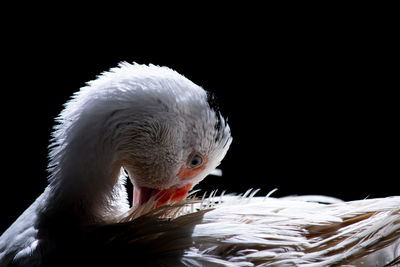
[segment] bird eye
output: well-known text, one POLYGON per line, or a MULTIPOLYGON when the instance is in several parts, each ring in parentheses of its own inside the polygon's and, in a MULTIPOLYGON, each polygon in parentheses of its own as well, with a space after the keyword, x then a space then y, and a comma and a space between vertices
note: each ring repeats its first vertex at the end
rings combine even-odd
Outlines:
POLYGON ((189 161, 189 166, 190 168, 194 168, 200 166, 202 164, 203 160, 203 158, 198 154, 194 154, 189 161))

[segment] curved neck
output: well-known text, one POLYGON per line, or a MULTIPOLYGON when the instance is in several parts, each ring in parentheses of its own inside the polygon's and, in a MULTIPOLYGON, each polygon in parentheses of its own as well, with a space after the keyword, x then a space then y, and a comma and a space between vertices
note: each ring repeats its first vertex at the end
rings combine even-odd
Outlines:
POLYGON ((128 209, 127 197, 124 185, 124 177, 120 175, 121 166, 112 136, 106 136, 111 131, 107 126, 107 119, 101 116, 94 119, 88 119, 81 113, 79 119, 73 124, 62 123, 54 134, 54 143, 50 153, 51 160, 49 166, 51 174, 49 178, 49 188, 50 192, 48 202, 49 207, 46 211, 46 217, 55 218, 67 218, 85 224, 97 223, 110 220, 128 209))

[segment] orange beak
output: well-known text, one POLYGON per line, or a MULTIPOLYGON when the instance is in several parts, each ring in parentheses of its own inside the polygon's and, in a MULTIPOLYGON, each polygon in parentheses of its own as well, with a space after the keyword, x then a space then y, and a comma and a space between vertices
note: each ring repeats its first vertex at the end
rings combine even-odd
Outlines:
POLYGON ((142 205, 146 203, 154 196, 156 203, 155 208, 168 203, 174 203, 178 202, 182 200, 187 196, 188 192, 192 187, 192 184, 188 184, 180 188, 173 186, 167 189, 155 189, 144 187, 140 187, 134 186, 133 205, 138 206, 142 205))

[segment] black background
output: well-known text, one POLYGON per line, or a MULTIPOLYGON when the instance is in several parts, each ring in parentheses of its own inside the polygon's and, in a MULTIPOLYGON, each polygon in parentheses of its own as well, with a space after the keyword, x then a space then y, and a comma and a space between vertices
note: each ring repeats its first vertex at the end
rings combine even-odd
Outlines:
POLYGON ((2 90, 2 172, 0 200, 2 231, 24 211, 46 187, 47 146, 54 120, 71 94, 101 73, 123 61, 169 66, 216 95, 222 112, 228 119, 234 139, 231 148, 221 166, 224 173, 223 177, 208 177, 196 187, 209 191, 216 188, 230 192, 243 192, 250 188, 261 188, 260 195, 264 195, 274 188, 279 188, 274 196, 298 194, 324 194, 348 200, 386 196, 400 194, 396 183, 399 177, 398 158, 399 145, 398 114, 398 48, 390 17, 376 18, 372 15, 353 18, 351 14, 331 14, 327 19, 324 12, 318 16, 292 16, 282 12, 279 16, 266 18, 236 16, 205 26, 206 16, 182 19, 173 25, 164 26, 167 16, 146 29, 147 19, 139 23, 126 17, 124 21, 115 20, 102 24, 91 21, 84 27, 80 24, 72 26, 72 17, 65 18, 66 23, 59 23, 55 16, 42 20, 33 19, 3 31, 2 90))

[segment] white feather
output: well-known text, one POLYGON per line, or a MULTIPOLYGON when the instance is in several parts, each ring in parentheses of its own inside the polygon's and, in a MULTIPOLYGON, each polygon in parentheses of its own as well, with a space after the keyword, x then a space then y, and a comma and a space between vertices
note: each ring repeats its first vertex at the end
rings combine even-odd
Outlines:
POLYGON ((0 236, 0 266, 73 266, 102 265, 115 266, 145 262, 149 266, 365 266, 400 266, 400 197, 393 197, 346 202, 326 196, 292 196, 280 199, 271 197, 272 192, 263 198, 254 196, 258 190, 249 190, 240 196, 219 195, 214 190, 210 196, 196 199, 193 195, 183 202, 154 208, 158 200, 156 194, 142 205, 129 208, 124 184, 127 178, 120 168, 126 169, 134 186, 160 189, 196 184, 209 174, 221 174, 216 168, 225 155, 232 140, 229 128, 224 119, 208 106, 206 91, 169 68, 123 63, 103 74, 76 93, 58 117, 50 147, 49 184, 43 194, 0 236), (194 150, 206 157, 206 165, 190 180, 178 178, 178 174, 194 150))

